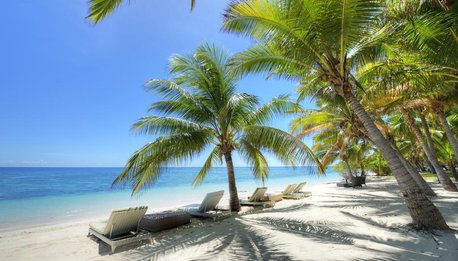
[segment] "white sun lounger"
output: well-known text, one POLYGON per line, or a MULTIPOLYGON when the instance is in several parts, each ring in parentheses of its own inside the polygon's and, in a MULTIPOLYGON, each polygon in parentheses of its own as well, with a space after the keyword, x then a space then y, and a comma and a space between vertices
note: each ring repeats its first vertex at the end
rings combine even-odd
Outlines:
POLYGON ((297 186, 297 184, 289 184, 282 192, 283 195, 291 194, 297 186))
POLYGON ((276 204, 275 203, 274 201, 269 201, 265 200, 265 193, 268 189, 265 187, 258 187, 253 193, 247 200, 240 200, 240 204, 244 206, 257 206, 268 207, 272 207, 276 204))
POLYGON ((184 210, 192 216, 210 218, 214 219, 213 220, 230 215, 230 211, 225 209, 218 209, 217 206, 224 194, 224 190, 213 192, 207 194, 200 205, 196 207, 185 208, 184 210))
POLYGON ((139 224, 147 210, 147 206, 142 206, 140 207, 132 208, 112 211, 112 212, 108 220, 104 222, 93 223, 89 224, 89 231, 88 236, 93 235, 101 240, 111 246, 112 254, 118 246, 149 239, 149 233, 141 232, 139 230, 139 224))
POLYGON ((285 190, 283 193, 283 198, 286 199, 302 199, 306 197, 311 196, 311 193, 309 192, 300 192, 306 183, 307 182, 301 182, 303 183, 289 185, 285 190))
POLYGON ((307 191, 302 191, 302 189, 306 184, 306 182, 301 182, 303 183, 299 183, 296 188, 291 192, 294 194, 301 194, 305 197, 308 197, 312 195, 312 193, 307 191))

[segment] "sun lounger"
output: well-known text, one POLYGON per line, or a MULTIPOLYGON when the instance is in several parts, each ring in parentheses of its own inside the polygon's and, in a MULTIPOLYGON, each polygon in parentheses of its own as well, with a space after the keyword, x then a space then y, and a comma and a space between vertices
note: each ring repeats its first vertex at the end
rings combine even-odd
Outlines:
POLYGON ((270 192, 265 193, 264 199, 267 201, 272 201, 277 202, 282 200, 284 195, 292 193, 294 189, 295 189, 297 185, 295 184, 289 184, 283 191, 275 193, 270 192))
POLYGON ((149 234, 139 230, 139 225, 147 210, 147 206, 143 206, 139 207, 120 210, 114 210, 107 221, 89 224, 89 231, 88 236, 93 235, 101 240, 111 246, 112 253, 117 247, 135 242, 138 242, 144 240, 149 239, 149 234))
POLYGON ((303 191, 302 190, 305 185, 306 185, 306 182, 301 182, 303 183, 299 183, 296 188, 295 187, 293 191, 291 192, 294 194, 301 194, 305 197, 308 197, 312 195, 312 193, 311 192, 303 191))
POLYGON ((200 217, 211 218, 215 220, 219 218, 225 217, 230 215, 230 211, 223 209, 218 209, 217 206, 223 196, 224 192, 223 190, 214 192, 208 193, 202 202, 198 207, 192 207, 183 209, 192 216, 200 217))
POLYGON ((297 186, 297 184, 289 184, 282 192, 283 195, 291 194, 293 191, 297 186))
POLYGON ((268 207, 272 207, 276 204, 275 203, 274 201, 269 201, 265 200, 265 193, 268 189, 265 187, 258 187, 260 188, 256 188, 256 189, 250 197, 249 196, 247 200, 240 200, 240 204, 243 206, 257 206, 268 207))
POLYGON ((308 193, 302 192, 294 192, 296 191, 300 191, 303 187, 305 185, 305 181, 304 183, 302 183, 290 185, 283 191, 283 199, 302 199, 311 195, 311 194, 309 191, 308 193))

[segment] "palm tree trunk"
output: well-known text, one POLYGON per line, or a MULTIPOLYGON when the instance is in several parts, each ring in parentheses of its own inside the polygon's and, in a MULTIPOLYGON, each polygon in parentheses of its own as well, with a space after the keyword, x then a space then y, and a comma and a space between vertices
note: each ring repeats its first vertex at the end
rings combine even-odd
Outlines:
POLYGON ((353 174, 350 166, 346 157, 343 157, 342 160, 344 163, 347 169, 348 175, 345 175, 345 182, 348 183, 348 179, 352 180, 351 179, 353 178, 353 174))
POLYGON ((387 161, 392 172, 398 183, 412 219, 413 226, 417 228, 442 229, 449 229, 449 228, 440 212, 437 208, 421 190, 417 183, 413 178, 405 167, 395 151, 387 140, 376 126, 373 120, 353 94, 350 86, 349 90, 344 90, 343 95, 347 103, 363 124, 370 138, 374 143, 387 161))
POLYGON ((404 166, 408 171, 412 177, 417 183, 421 190, 428 196, 433 197, 437 196, 436 194, 429 185, 426 181, 420 174, 412 165, 409 161, 406 160, 398 149, 394 137, 391 137, 389 140, 391 144, 392 147, 398 156, 398 157, 402 162, 404 166))
POLYGON ((234 169, 232 158, 231 151, 227 151, 229 152, 224 153, 224 155, 226 163, 228 175, 229 190, 230 198, 230 209, 232 212, 236 212, 240 211, 240 203, 237 190, 235 178, 234 169))
POLYGON ((391 135, 390 134, 387 138, 387 140, 391 145, 391 146, 396 153, 398 157, 402 162, 404 166, 410 174, 422 191, 424 193, 428 196, 432 197, 436 197, 437 195, 436 194, 429 185, 426 181, 420 174, 417 169, 413 167, 413 166, 410 162, 405 159, 397 147, 395 138, 391 135))
POLYGON ((453 150, 458 164, 458 143, 453 133, 450 128, 448 121, 447 121, 445 113, 443 109, 439 109, 441 110, 437 110, 436 113, 438 116, 445 132, 451 146, 453 150))
POLYGON ((420 117, 425 134, 426 139, 427 143, 427 148, 429 148, 429 152, 426 153, 428 154, 429 153, 430 162, 431 162, 443 187, 445 190, 458 192, 458 188, 456 186, 448 176, 445 172, 443 168, 440 164, 437 157, 437 154, 427 122, 425 118, 421 113, 420 117))
POLYGON ((365 176, 365 170, 364 165, 362 161, 360 161, 361 175, 361 176, 365 176))
POLYGON ((457 173, 455 164, 451 163, 450 165, 449 163, 451 170, 451 172, 456 182, 458 182, 458 173, 457 173))
POLYGON ((399 159, 401 160, 404 166, 408 171, 412 177, 417 183, 421 190, 428 196, 433 197, 437 196, 436 194, 429 185, 426 181, 420 174, 411 164, 411 163, 406 160, 399 151, 395 149, 399 159))
POLYGON ((359 150, 358 151, 358 155, 357 159, 361 170, 361 176, 365 176, 365 171, 363 161, 361 156, 363 147, 361 145, 361 149, 359 150))
POLYGON ((458 191, 455 186, 451 181, 451 179, 448 183, 445 177, 447 177, 437 160, 437 155, 436 158, 429 146, 424 141, 419 128, 415 124, 413 120, 406 110, 400 109, 402 114, 409 127, 416 137, 422 148, 427 157, 428 161, 432 164, 438 178, 444 189, 448 191, 458 191))
MULTIPOLYGON (((425 161, 428 166, 429 169, 431 173, 436 174, 437 177, 437 174, 432 164, 429 160, 426 154, 427 153, 423 153, 425 158, 425 161)), ((439 178, 438 181, 440 184, 439 178)))

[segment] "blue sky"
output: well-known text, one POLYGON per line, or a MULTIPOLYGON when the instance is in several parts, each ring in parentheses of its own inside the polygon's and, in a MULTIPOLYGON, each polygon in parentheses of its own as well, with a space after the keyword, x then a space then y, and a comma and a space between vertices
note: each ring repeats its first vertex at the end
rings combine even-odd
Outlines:
MULTIPOLYGON (((189 13, 189 0, 152 1, 148 0, 131 1, 131 5, 125 4, 112 15, 96 26, 85 20, 87 0, 4 1, 0 13, 3 21, 0 25, 1 40, 0 45, 0 166, 123 166, 132 153, 154 137, 137 136, 129 131, 131 125, 135 120, 144 115, 149 104, 158 99, 153 94, 144 92, 143 83, 150 78, 169 78, 167 71, 168 58, 173 54, 190 52, 198 45, 205 42, 215 43, 233 54, 250 46, 251 40, 220 32, 223 11, 228 1, 198 0, 194 13, 189 13)), ((264 102, 280 94, 295 92, 295 83, 275 80, 266 80, 261 76, 250 76, 240 82, 239 90, 257 95, 264 102)), ((271 125, 284 129, 288 128, 289 118, 275 120, 271 125)), ((199 166, 205 159, 204 155, 190 162, 188 166, 199 166)), ((235 157, 235 164, 240 167, 245 165, 239 157, 235 157)), ((271 165, 281 165, 278 161, 269 156, 271 165)))

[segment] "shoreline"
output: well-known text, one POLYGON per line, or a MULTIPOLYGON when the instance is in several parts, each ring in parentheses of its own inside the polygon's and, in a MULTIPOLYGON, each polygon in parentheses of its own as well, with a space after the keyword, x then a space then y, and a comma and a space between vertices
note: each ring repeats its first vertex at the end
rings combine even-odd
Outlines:
MULTIPOLYGON (((148 213, 165 210, 172 208, 177 208, 192 204, 200 203, 206 194, 213 191, 224 190, 226 198, 228 197, 227 183, 205 183, 195 189, 191 184, 162 187, 156 187, 149 190, 143 191, 136 195, 132 196, 130 191, 126 189, 122 190, 117 189, 108 191, 62 195, 45 196, 32 198, 10 199, 0 200, 0 211, 2 214, 0 217, 0 232, 12 231, 24 227, 30 228, 40 226, 68 223, 97 218, 102 219, 113 210, 144 205, 149 206, 148 213)), ((313 177, 311 181, 299 176, 275 178, 266 183, 270 192, 284 189, 286 184, 297 183, 302 180, 307 180, 309 187, 328 182, 337 177, 332 175, 320 179, 313 177)), ((249 180, 243 180, 237 184, 240 195, 247 193, 252 193, 257 186, 262 186, 262 184, 258 184, 256 180, 251 179, 249 180)), ((222 199, 224 203, 226 199, 222 199)))
MULTIPOLYGON (((306 186, 305 191, 312 191, 312 196, 301 200, 285 200, 278 202, 273 209, 253 209, 245 206, 241 213, 217 222, 195 219, 191 224, 153 234, 152 243, 139 246, 129 246, 109 256, 107 246, 86 237, 89 222, 97 220, 81 220, 77 222, 4 232, 0 232, 0 250, 3 254, 2 260, 85 260, 89 259, 106 260, 147 259, 176 260, 208 259, 225 260, 242 256, 248 259, 279 260, 396 260, 451 260, 458 255, 458 234, 454 232, 438 232, 434 234, 410 230, 407 224, 410 220, 407 210, 394 181, 382 178, 371 177, 364 189, 336 188, 335 183, 306 186)), ((458 218, 457 211, 458 195, 444 191, 435 184, 431 185, 438 195, 433 201, 443 214, 452 229, 458 229, 458 218)))

